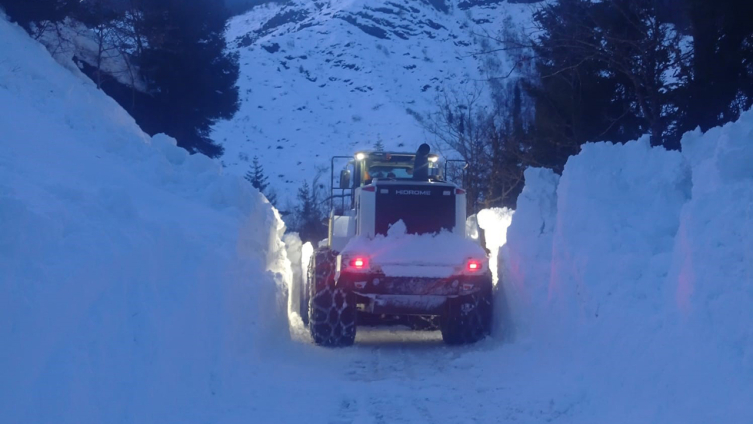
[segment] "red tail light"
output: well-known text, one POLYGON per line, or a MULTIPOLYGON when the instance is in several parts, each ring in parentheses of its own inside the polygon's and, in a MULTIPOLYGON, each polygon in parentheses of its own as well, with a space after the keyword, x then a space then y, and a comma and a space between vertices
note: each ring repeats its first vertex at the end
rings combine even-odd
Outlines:
POLYGON ((458 188, 456 188, 456 194, 465 194, 466 192, 465 190, 458 188))
POLYGON ((351 267, 355 269, 360 270, 364 269, 368 267, 368 258, 358 257, 356 258, 351 259, 349 264, 350 266, 351 267))
POLYGON ((363 191, 371 192, 375 192, 376 188, 374 185, 367 185, 362 188, 363 191))
POLYGON ((478 261, 472 259, 468 261, 467 266, 467 270, 471 272, 475 272, 481 269, 482 267, 481 263, 478 261))

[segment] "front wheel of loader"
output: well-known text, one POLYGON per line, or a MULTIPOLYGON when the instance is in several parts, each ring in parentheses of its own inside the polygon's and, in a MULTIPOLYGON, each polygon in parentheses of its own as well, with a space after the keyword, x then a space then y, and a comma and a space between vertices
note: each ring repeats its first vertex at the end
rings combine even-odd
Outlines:
POLYGON ((355 294, 341 288, 336 288, 334 283, 335 263, 336 256, 329 249, 317 253, 312 257, 310 287, 311 293, 308 310, 309 318, 309 327, 312 338, 316 344, 329 347, 342 347, 351 345, 355 342, 356 328, 356 298, 355 294))

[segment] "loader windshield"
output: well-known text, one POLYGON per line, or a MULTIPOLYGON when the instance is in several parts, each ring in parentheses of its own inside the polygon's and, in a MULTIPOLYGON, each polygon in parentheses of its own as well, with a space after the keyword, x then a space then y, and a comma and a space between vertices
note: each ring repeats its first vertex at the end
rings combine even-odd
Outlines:
POLYGON ((394 154, 377 152, 370 154, 364 161, 363 174, 363 181, 367 184, 371 182, 374 178, 381 179, 412 179, 414 155, 402 154, 394 154))
POLYGON ((368 172, 372 178, 387 179, 408 179, 412 178, 413 170, 412 166, 408 167, 390 166, 378 165, 374 165, 368 168, 368 172))
MULTIPOLYGON (((361 168, 361 180, 362 184, 370 184, 374 178, 378 179, 413 180, 413 172, 415 155, 411 154, 400 154, 380 152, 373 152, 363 159, 363 165, 361 168)), ((439 178, 440 174, 436 161, 429 162, 430 171, 434 178, 439 178)))

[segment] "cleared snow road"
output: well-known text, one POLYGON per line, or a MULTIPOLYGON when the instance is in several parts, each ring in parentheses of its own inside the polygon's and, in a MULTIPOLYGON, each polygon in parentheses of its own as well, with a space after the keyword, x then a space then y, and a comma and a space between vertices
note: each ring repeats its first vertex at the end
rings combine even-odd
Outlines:
POLYGON ((360 328, 355 346, 343 349, 324 349, 305 342, 294 343, 295 355, 289 351, 268 360, 270 384, 254 385, 256 393, 251 396, 246 415, 271 422, 296 422, 338 424, 421 423, 493 423, 512 422, 521 423, 566 422, 580 400, 543 379, 541 373, 546 373, 547 364, 526 356, 524 346, 501 346, 497 341, 488 340, 472 346, 451 347, 444 345, 439 332, 416 332, 391 328, 360 328), (537 369, 538 379, 531 379, 531 369, 537 369))
POLYGON ((344 399, 340 415, 329 422, 336 423, 421 423, 474 422, 471 415, 479 416, 479 411, 469 414, 470 410, 477 409, 478 399, 486 395, 467 367, 454 362, 468 352, 469 348, 451 348, 444 345, 439 332, 417 332, 395 329, 360 329, 353 356, 342 376, 352 390, 353 397, 344 399))

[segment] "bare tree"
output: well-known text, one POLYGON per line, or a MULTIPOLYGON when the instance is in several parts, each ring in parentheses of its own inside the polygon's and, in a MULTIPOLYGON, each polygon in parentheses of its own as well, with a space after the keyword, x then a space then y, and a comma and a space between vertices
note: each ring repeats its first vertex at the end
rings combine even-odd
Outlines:
POLYGON ((483 207, 502 206, 514 206, 523 182, 523 171, 530 162, 530 150, 526 146, 526 134, 520 89, 516 81, 505 85, 497 84, 490 86, 494 91, 487 99, 483 85, 479 83, 471 84, 467 92, 444 92, 437 97, 437 108, 423 122, 426 129, 444 147, 458 154, 469 165, 463 170, 468 212, 473 214, 483 207))
POLYGON ((459 154, 461 158, 467 162, 468 166, 465 172, 465 187, 467 198, 467 206, 470 211, 476 211, 483 196, 488 170, 485 166, 489 156, 488 147, 488 132, 490 127, 491 117, 486 109, 483 97, 483 87, 478 83, 474 83, 467 92, 454 92, 444 91, 436 98, 437 106, 436 111, 428 115, 424 123, 425 129, 441 143, 459 154))
POLYGON ((139 88, 139 72, 133 64, 134 58, 138 57, 139 49, 142 44, 138 19, 139 13, 133 0, 126 2, 122 0, 82 0, 83 6, 77 16, 86 26, 79 28, 79 35, 93 40, 96 46, 90 65, 94 68, 93 77, 99 89, 108 77, 114 78, 131 88, 131 107, 135 107, 136 92, 139 88))

